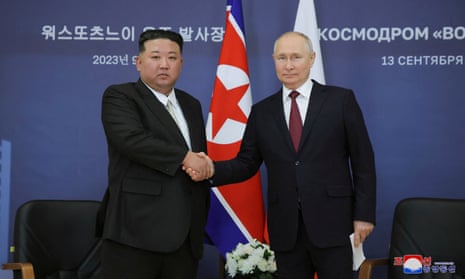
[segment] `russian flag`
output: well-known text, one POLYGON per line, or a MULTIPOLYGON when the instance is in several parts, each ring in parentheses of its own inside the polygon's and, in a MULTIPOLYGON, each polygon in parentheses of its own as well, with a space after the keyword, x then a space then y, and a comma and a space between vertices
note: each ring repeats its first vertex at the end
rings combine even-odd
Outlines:
MULTIPOLYGON (((252 99, 249 75, 241 0, 227 0, 226 15, 226 23, 224 36, 218 64, 206 129, 208 154, 213 160, 226 160, 234 158, 239 150, 240 145, 252 104, 252 99)), ((255 176, 244 182, 211 189, 211 204, 206 231, 210 240, 218 249, 223 256, 232 251, 238 243, 247 243, 254 238, 263 242, 264 224, 264 207, 260 176, 259 171, 255 176)))
POLYGON ((316 53, 316 59, 313 66, 311 70, 310 77, 323 84, 325 83, 325 78, 323 65, 322 54, 320 46, 320 37, 318 28, 314 2, 313 0, 300 0, 298 7, 295 21, 294 30, 305 34, 309 37, 312 42, 313 49, 316 53))

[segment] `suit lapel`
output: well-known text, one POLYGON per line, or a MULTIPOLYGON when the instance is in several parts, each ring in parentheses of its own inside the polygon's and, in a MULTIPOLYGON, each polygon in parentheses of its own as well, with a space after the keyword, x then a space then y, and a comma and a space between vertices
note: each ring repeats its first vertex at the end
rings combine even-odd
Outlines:
POLYGON ((307 111, 306 119, 305 119, 300 146, 303 145, 310 134, 313 125, 320 112, 324 102, 326 100, 326 96, 324 93, 324 87, 318 83, 314 82, 307 111))
POLYGON ((196 136, 200 128, 201 129, 206 129, 203 127, 197 127, 200 126, 196 124, 199 122, 194 121, 197 117, 195 116, 197 113, 194 109, 185 98, 185 95, 181 93, 176 89, 176 97, 180 106, 184 116, 191 116, 189 117, 185 117, 185 120, 187 124, 189 132, 191 142, 191 146, 192 150, 196 151, 199 150, 203 150, 203 148, 201 148, 201 143, 197 140, 202 137, 200 137, 196 136))
POLYGON ((137 89, 145 103, 154 116, 159 119, 161 125, 165 126, 167 131, 173 134, 173 140, 179 141, 181 143, 187 146, 181 131, 174 120, 164 106, 154 95, 146 86, 143 82, 139 79, 136 85, 137 89))
MULTIPOLYGON (((310 101, 305 120, 303 128, 301 140, 299 146, 299 150, 304 145, 310 134, 312 127, 320 112, 326 97, 324 93, 324 87, 320 84, 314 82, 311 94, 310 101)), ((286 131, 282 133, 285 142, 287 142, 288 148, 293 151, 295 150, 292 141, 286 121, 284 114, 284 106, 282 100, 282 90, 281 90, 275 94, 276 98, 273 102, 275 108, 269 109, 273 114, 274 119, 273 123, 277 123, 279 130, 286 131), (272 112, 279 112, 280 113, 274 113, 272 112)))
POLYGON ((289 149, 293 151, 295 150, 292 141, 287 123, 285 118, 284 109, 283 99, 282 94, 283 94, 282 89, 274 94, 274 98, 271 103, 274 106, 267 111, 272 115, 271 117, 275 120, 269 123, 277 126, 278 131, 283 131, 282 133, 278 133, 283 136, 283 141, 287 144, 289 149))

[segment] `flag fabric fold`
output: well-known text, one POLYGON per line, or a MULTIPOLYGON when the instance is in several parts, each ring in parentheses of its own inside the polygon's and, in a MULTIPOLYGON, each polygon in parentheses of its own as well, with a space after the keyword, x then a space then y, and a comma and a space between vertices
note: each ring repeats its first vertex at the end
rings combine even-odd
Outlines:
POLYGON ((317 55, 313 66, 311 70, 311 77, 320 83, 325 84, 325 78, 323 64, 322 54, 320 46, 320 38, 315 9, 314 2, 313 0, 300 0, 298 7, 295 21, 294 30, 305 34, 309 37, 312 42, 313 48, 317 55))
MULTIPOLYGON (((246 46, 241 0, 228 0, 226 8, 226 23, 223 41, 221 49, 206 128, 208 155, 214 160, 227 160, 235 157, 239 149, 252 104, 252 100, 246 46)), ((226 186, 211 188, 211 203, 206 230, 209 239, 218 249, 223 256, 232 251, 238 243, 247 243, 254 238, 263 242, 264 218, 264 207, 260 174, 258 173, 247 181, 226 186)))

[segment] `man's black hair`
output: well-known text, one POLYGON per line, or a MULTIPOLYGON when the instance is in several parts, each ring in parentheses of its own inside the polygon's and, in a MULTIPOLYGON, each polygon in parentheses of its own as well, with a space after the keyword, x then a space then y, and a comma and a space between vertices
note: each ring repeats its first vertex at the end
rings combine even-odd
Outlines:
POLYGON ((178 44, 181 54, 183 50, 183 39, 181 35, 180 34, 170 30, 158 29, 149 29, 140 34, 139 41, 139 52, 141 52, 145 51, 145 45, 144 47, 145 42, 149 40, 160 39, 167 39, 172 41, 178 44))

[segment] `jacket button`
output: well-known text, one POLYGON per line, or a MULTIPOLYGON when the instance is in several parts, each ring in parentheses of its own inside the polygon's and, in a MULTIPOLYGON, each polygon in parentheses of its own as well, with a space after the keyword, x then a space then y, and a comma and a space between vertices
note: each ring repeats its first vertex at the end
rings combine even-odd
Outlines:
POLYGON ((300 161, 295 161, 295 166, 299 166, 300 165, 300 161))

